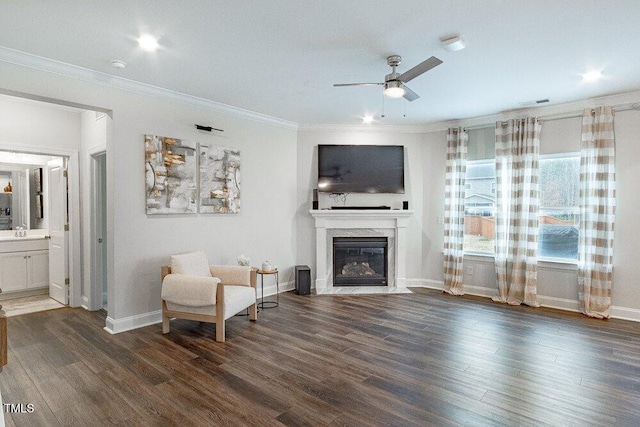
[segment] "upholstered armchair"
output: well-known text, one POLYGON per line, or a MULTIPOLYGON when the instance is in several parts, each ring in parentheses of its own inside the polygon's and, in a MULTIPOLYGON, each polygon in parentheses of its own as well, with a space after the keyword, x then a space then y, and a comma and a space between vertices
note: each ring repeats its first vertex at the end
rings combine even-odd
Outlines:
POLYGON ((179 318, 216 324, 216 341, 225 342, 225 321, 243 310, 249 308, 249 319, 255 321, 257 317, 256 294, 256 271, 250 267, 240 266, 223 266, 209 265, 204 251, 171 256, 170 266, 162 266, 162 329, 164 334, 170 333, 170 318, 179 318))

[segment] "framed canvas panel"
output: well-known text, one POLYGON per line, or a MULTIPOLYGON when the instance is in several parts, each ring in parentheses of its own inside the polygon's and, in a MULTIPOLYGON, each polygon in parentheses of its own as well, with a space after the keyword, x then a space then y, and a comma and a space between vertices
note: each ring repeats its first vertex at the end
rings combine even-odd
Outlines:
POLYGON ((241 205, 241 164, 240 153, 238 149, 207 143, 199 143, 199 181, 200 185, 199 196, 199 213, 239 213, 241 205))
POLYGON ((191 214, 196 213, 197 181, 197 143, 175 138, 152 135, 145 135, 144 139, 145 147, 145 175, 146 211, 147 215, 162 214, 191 214))

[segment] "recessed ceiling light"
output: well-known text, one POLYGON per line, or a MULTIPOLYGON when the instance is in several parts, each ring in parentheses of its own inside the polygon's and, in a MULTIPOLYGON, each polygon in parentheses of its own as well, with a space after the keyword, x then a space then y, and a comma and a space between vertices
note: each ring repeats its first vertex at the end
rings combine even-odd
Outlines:
POLYGON ((140 47, 142 49, 148 52, 152 52, 157 50, 159 46, 158 41, 156 38, 148 34, 142 34, 137 40, 140 47))
POLYGON ((595 82, 603 77, 603 73, 599 70, 593 70, 582 74, 583 81, 587 83, 591 83, 595 82))
POLYGON ((369 124, 373 122, 373 116, 369 115, 362 117, 363 124, 369 124))

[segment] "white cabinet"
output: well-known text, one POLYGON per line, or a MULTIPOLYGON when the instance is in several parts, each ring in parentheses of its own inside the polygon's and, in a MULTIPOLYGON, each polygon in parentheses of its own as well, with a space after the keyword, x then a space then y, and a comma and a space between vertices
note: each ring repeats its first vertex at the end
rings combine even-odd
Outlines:
POLYGON ((4 292, 23 290, 46 287, 49 285, 48 254, 48 250, 37 250, 33 251, 28 251, 0 253, 0 289, 4 292))
POLYGON ((11 253, 4 253, 0 254, 0 288, 4 292, 27 289, 27 258, 24 252, 15 252, 11 253))
POLYGON ((32 251, 28 253, 27 264, 27 273, 28 277, 27 288, 40 288, 49 286, 49 250, 43 250, 41 251, 32 251))

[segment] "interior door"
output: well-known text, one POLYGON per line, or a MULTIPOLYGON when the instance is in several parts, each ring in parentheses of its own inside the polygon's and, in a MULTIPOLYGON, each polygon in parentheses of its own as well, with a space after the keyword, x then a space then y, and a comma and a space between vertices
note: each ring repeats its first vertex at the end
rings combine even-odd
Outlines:
POLYGON ((50 297, 63 304, 68 305, 68 251, 67 208, 67 184, 64 159, 60 158, 48 162, 48 187, 49 221, 50 238, 49 245, 49 279, 50 297))

